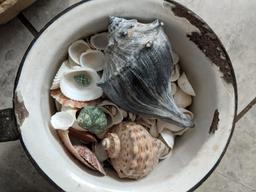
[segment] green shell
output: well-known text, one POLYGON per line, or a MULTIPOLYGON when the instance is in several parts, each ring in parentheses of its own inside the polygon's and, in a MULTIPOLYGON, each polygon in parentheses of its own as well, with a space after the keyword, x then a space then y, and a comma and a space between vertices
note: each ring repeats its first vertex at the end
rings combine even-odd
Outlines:
POLYGON ((74 78, 75 82, 80 86, 82 87, 86 87, 90 85, 91 81, 91 79, 84 74, 77 74, 79 75, 75 75, 74 78))
POLYGON ((100 108, 93 106, 87 106, 83 108, 79 114, 78 118, 77 119, 78 125, 88 130, 93 133, 97 134, 101 134, 102 133, 106 130, 107 126, 107 118, 104 112, 100 108))

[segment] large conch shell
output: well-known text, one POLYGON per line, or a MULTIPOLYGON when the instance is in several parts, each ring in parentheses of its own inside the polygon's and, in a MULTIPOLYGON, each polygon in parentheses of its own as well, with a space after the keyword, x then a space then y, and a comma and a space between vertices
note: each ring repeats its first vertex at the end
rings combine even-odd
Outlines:
POLYGON ((102 88, 105 94, 116 104, 124 110, 140 115, 150 117, 163 119, 184 127, 193 127, 193 122, 179 110, 175 103, 173 98, 169 93, 169 88, 168 84, 171 72, 172 66, 171 46, 167 37, 164 32, 160 22, 157 20, 148 24, 139 23, 136 19, 131 20, 115 17, 110 17, 111 23, 109 26, 110 37, 108 46, 105 51, 106 61, 101 81, 98 85, 102 88))
POLYGON ((61 140, 70 153, 76 157, 77 159, 89 168, 97 171, 104 175, 106 174, 102 166, 95 156, 90 150, 90 149, 85 146, 80 146, 82 145, 76 146, 74 146, 71 142, 69 135, 69 130, 57 130, 59 136, 61 140))
POLYGON ((111 163, 120 178, 126 178, 137 179, 145 176, 149 174, 158 163, 159 159, 167 154, 169 150, 167 146, 161 141, 152 137, 143 126, 140 125, 133 122, 122 122, 114 127, 107 135, 102 142, 102 144, 105 148, 111 160, 111 163))
POLYGON ((96 85, 100 78, 96 71, 92 69, 86 68, 80 68, 82 69, 78 69, 72 70, 64 74, 60 82, 60 88, 62 93, 67 97, 73 100, 78 101, 89 101, 97 99, 102 96, 103 92, 101 88, 96 85))

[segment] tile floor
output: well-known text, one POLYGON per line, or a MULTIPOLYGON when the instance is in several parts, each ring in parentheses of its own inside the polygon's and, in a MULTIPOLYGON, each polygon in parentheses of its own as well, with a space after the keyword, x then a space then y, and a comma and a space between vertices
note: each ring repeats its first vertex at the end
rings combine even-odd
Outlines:
MULTIPOLYGON (((237 78, 239 95, 239 101, 238 112, 242 111, 256 96, 256 90, 254 86, 256 82, 256 78, 254 78, 256 71, 256 25, 256 1, 246 0, 225 0, 217 2, 213 0, 177 0, 181 3, 191 9, 203 18, 213 29, 219 36, 227 50, 231 58, 237 78)), ((238 122, 232 139, 228 149, 223 159, 218 167, 205 183, 203 183, 196 191, 201 192, 256 192, 256 131, 255 127, 256 121, 256 108, 254 105, 238 122)), ((57 191, 52 187, 37 172, 26 156, 19 142, 0 143, 0 191, 7 192, 38 192, 52 192, 57 191)), ((16 72, 20 61, 26 49, 33 38, 32 34, 27 29, 17 17, 7 24, 0 27, 0 110, 11 106, 12 88, 16 72)), ((54 16, 69 6, 80 0, 39 0, 22 13, 38 31, 54 16)))

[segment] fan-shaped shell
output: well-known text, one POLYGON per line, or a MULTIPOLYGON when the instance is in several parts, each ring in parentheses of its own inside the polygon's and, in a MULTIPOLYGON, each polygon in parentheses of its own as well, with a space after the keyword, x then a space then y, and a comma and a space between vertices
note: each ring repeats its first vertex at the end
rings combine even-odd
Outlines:
POLYGON ((90 44, 96 49, 101 50, 105 50, 108 44, 109 39, 108 37, 108 33, 104 32, 102 33, 98 33, 92 36, 91 36, 90 40, 90 44))
POLYGON ((52 90, 50 93, 50 94, 57 102, 63 106, 70 107, 75 109, 76 108, 82 108, 86 106, 90 106, 95 105, 100 102, 101 102, 101 99, 94 100, 90 101, 75 101, 68 98, 61 93, 60 89, 55 89, 57 90, 52 90))
POLYGON ((189 95, 194 96, 196 95, 194 90, 185 73, 183 72, 179 79, 178 80, 178 85, 181 90, 185 93, 189 95))
POLYGON ((117 172, 120 178, 126 178, 137 179, 145 176, 150 173, 157 164, 160 157, 167 154, 169 150, 160 140, 154 138, 148 133, 144 127, 138 124, 131 122, 123 122, 113 128, 107 136, 102 142, 103 145, 106 149, 111 159, 111 163, 114 168, 117 172))
POLYGON ((100 98, 103 93, 102 89, 96 85, 100 78, 99 76, 94 70, 90 69, 78 69, 70 71, 63 75, 63 77, 60 82, 60 88, 62 93, 67 97, 73 100, 78 101, 89 101, 94 100, 100 98))
POLYGON ((67 60, 65 61, 64 61, 58 70, 53 80, 50 90, 58 89, 60 86, 60 80, 64 73, 70 70, 71 70, 71 68, 67 60))
POLYGON ((90 49, 85 52, 81 54, 80 59, 80 65, 83 67, 87 67, 93 69, 97 71, 102 71, 104 66, 105 58, 104 54, 101 51, 93 50, 90 49))
POLYGON ((90 49, 89 45, 83 40, 78 40, 74 42, 69 46, 68 50, 69 62, 69 63, 74 66, 76 65, 80 65, 80 58, 81 54, 85 52, 89 49, 90 49))

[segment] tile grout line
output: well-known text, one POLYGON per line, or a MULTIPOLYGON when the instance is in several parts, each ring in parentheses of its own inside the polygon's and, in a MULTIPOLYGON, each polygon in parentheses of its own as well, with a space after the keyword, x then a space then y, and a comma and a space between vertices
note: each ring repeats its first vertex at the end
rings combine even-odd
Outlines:
POLYGON ((21 22, 30 32, 34 37, 37 37, 39 33, 35 28, 23 14, 24 13, 20 13, 17 17, 21 22))
POLYGON ((254 191, 255 190, 256 190, 255 188, 249 185, 245 184, 244 183, 239 181, 236 179, 224 174, 225 173, 223 173, 219 171, 217 171, 217 173, 229 180, 234 181, 232 182, 238 183, 243 186, 249 189, 254 191))
POLYGON ((256 96, 239 114, 238 113, 235 119, 235 122, 237 122, 251 109, 256 103, 256 96))

